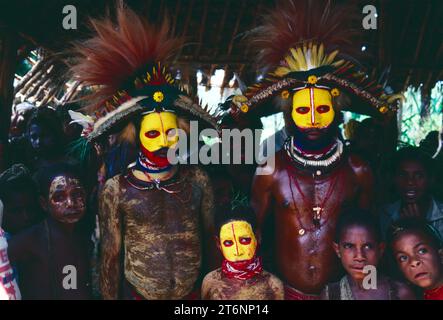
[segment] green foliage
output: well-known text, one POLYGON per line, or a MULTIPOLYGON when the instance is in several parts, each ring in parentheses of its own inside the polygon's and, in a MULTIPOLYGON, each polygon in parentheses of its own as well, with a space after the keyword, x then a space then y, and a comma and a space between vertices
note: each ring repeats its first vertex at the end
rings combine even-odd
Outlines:
POLYGON ((421 117, 422 101, 420 88, 409 87, 405 93, 406 100, 403 104, 399 121, 401 130, 400 137, 401 142, 411 145, 418 146, 421 140, 423 140, 430 131, 437 130, 441 130, 442 122, 443 87, 443 82, 438 82, 431 92, 431 97, 430 101, 429 112, 425 117, 421 117))

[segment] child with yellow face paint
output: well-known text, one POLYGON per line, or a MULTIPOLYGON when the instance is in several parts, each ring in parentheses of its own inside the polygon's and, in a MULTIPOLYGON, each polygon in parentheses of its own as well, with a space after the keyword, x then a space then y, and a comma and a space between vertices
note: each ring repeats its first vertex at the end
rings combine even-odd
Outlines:
POLYGON ((231 216, 226 218, 219 223, 219 235, 216 239, 217 244, 223 255, 224 259, 221 268, 215 270, 210 273, 204 278, 202 286, 202 298, 210 300, 279 300, 284 298, 284 291, 282 282, 276 277, 268 272, 264 271, 262 267, 261 258, 256 255, 258 244, 253 228, 252 219, 252 210, 248 207, 237 207, 233 211, 231 216))

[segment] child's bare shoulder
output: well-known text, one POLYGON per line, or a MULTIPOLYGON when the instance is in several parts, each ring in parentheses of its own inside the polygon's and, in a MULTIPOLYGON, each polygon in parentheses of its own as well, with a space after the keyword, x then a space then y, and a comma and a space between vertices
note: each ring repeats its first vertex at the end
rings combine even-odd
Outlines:
POLYGON ((397 294, 399 299, 402 300, 415 300, 416 298, 416 296, 414 292, 409 285, 399 281, 393 281, 397 289, 397 294))
POLYGON ((22 231, 16 235, 12 236, 12 237, 8 242, 8 250, 11 260, 19 260, 29 258, 29 255, 37 255, 41 252, 41 248, 46 236, 45 224, 46 223, 42 222, 22 231))
POLYGON ((283 283, 278 277, 271 273, 267 271, 263 270, 262 274, 265 276, 269 277, 269 283, 276 287, 279 287, 283 288, 283 283))
POLYGON ((269 277, 268 283, 271 289, 274 291, 276 300, 283 300, 284 298, 284 285, 283 283, 278 277, 271 273, 266 271, 263 271, 263 275, 269 277))
POLYGON ((44 221, 43 221, 20 232, 16 235, 14 235, 11 239, 11 241, 15 240, 26 241, 36 241, 42 238, 46 234, 44 221))
POLYGON ((212 283, 221 281, 221 269, 219 268, 210 272, 205 276, 203 280, 203 284, 212 284, 212 283))
POLYGON ((220 286, 221 278, 221 270, 220 268, 215 270, 208 273, 204 278, 202 282, 202 286, 201 291, 202 299, 206 300, 208 299, 212 300, 213 298, 214 292, 214 288, 218 288, 222 286, 220 286))

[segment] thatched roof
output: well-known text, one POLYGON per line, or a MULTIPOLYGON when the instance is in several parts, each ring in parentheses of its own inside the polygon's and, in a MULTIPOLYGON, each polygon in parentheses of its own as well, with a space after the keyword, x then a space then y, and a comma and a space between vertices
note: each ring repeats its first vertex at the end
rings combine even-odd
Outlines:
MULTIPOLYGON (((181 64, 201 69, 209 76, 215 68, 226 69, 226 83, 231 78, 233 72, 237 72, 247 81, 254 81, 256 74, 252 63, 253 51, 243 43, 242 37, 259 23, 263 12, 274 5, 274 1, 260 0, 127 0, 126 3, 139 12, 154 20, 162 16, 165 11, 169 12, 175 33, 186 35, 190 44, 182 50, 179 60, 181 64)), ((443 16, 443 1, 435 0, 381 0, 375 1, 359 0, 360 5, 374 4, 378 10, 379 17, 377 30, 365 30, 361 45, 366 46, 368 54, 373 56, 363 62, 373 74, 384 79, 396 91, 402 90, 409 85, 417 86, 423 83, 423 90, 427 93, 437 80, 443 80, 443 26, 440 21, 443 16)), ((41 46, 53 51, 59 51, 71 40, 80 39, 86 35, 86 24, 88 16, 99 16, 105 14, 106 10, 113 6, 114 1, 95 0, 87 1, 74 0, 68 1, 46 0, 48 1, 15 0, 0 8, 0 26, 19 32, 21 45, 25 46, 24 55, 32 49, 41 46), (63 30, 61 22, 63 18, 62 9, 65 4, 71 4, 77 7, 78 21, 78 30, 63 30)))

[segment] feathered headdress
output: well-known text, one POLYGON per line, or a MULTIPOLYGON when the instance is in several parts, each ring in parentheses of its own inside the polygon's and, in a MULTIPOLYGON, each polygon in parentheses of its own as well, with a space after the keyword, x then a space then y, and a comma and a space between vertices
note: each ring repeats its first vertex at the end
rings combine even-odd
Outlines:
POLYGON ((168 19, 164 19, 160 27, 153 26, 130 9, 119 5, 116 16, 116 24, 109 18, 98 20, 92 20, 92 25, 95 36, 84 42, 76 45, 76 51, 79 56, 77 64, 72 67, 74 77, 82 84, 93 88, 93 93, 87 97, 88 104, 85 108, 91 116, 90 127, 87 133, 88 140, 93 141, 104 135, 109 133, 115 128, 123 125, 134 116, 154 111, 167 110, 191 118, 196 118, 211 127, 217 127, 215 120, 210 114, 182 92, 166 65, 183 44, 183 40, 172 36, 170 32, 168 19))
MULTIPOLYGON (((258 68, 268 71, 262 82, 248 89, 244 100, 232 107, 232 112, 238 115, 257 112, 261 114, 269 114, 279 111, 269 103, 259 108, 272 97, 279 95, 286 101, 294 91, 315 87, 329 90, 333 97, 337 97, 342 93, 346 93, 351 100, 352 107, 345 105, 339 106, 367 114, 385 113, 396 108, 390 104, 400 96, 390 97, 384 95, 382 87, 378 85, 364 73, 356 61, 360 47, 355 45, 358 33, 352 26, 356 19, 355 12, 353 6, 332 6, 329 0, 287 0, 278 2, 276 8, 264 18, 264 25, 256 30, 251 41, 258 51, 257 58, 258 68)), ((334 100, 349 103, 349 99, 338 99, 334 100)))

